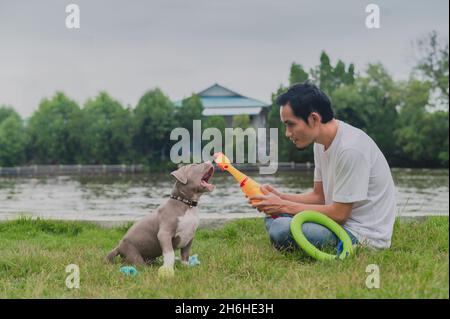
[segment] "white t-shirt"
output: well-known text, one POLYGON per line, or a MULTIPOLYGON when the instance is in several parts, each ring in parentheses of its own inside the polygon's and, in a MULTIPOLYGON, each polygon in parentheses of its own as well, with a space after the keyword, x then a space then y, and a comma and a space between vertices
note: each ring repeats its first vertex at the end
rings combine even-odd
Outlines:
POLYGON ((390 247, 396 208, 395 188, 390 169, 384 156, 373 140, 363 131, 341 121, 337 121, 339 125, 336 135, 326 152, 323 145, 314 143, 314 158, 315 164, 314 181, 322 182, 326 205, 336 202, 343 203, 354 203, 351 215, 343 226, 347 229, 363 244, 376 248, 386 248, 390 247))

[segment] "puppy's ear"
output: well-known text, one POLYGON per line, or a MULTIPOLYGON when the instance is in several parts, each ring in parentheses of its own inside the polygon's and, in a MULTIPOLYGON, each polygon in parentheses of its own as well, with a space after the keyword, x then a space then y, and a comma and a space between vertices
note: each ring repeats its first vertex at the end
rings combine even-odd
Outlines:
POLYGON ((178 169, 170 173, 176 180, 183 184, 187 184, 187 172, 184 165, 178 169))

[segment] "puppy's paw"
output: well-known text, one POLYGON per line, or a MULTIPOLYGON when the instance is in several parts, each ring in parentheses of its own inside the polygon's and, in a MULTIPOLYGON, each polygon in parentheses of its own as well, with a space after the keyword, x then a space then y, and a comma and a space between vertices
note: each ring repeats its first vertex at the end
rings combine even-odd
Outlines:
POLYGON ((162 278, 169 278, 174 276, 174 271, 173 267, 161 266, 158 270, 158 276, 162 278))

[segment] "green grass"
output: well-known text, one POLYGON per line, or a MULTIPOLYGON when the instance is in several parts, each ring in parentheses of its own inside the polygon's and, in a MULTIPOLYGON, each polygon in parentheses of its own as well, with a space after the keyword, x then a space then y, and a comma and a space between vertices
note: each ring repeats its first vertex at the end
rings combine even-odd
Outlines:
POLYGON ((358 249, 355 256, 344 261, 318 262, 310 259, 301 252, 281 253, 272 248, 266 235, 262 219, 254 219, 234 221, 219 229, 213 230, 200 229, 197 233, 191 254, 198 254, 201 265, 188 269, 177 263, 175 278, 163 279, 157 277, 157 266, 138 268, 139 274, 134 277, 128 277, 119 272, 120 262, 114 265, 105 264, 102 259, 116 244, 127 228, 105 229, 86 223, 22 219, 0 223, 0 298, 449 298, 449 217, 430 217, 425 222, 402 223, 396 222, 392 246, 389 250, 377 251, 366 248, 358 249), (80 266, 80 289, 68 289, 65 285, 66 276, 65 267, 73 263, 80 266), (366 268, 368 264, 377 264, 380 270, 380 289, 368 289, 365 284, 367 275, 366 268))

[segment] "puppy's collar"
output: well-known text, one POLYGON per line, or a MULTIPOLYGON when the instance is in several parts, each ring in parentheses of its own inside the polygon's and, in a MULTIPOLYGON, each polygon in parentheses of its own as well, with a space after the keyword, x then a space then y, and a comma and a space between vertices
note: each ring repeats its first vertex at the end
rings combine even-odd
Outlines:
POLYGON ((191 200, 178 196, 172 195, 171 193, 170 198, 181 201, 182 202, 186 204, 191 208, 197 206, 199 202, 191 200))

